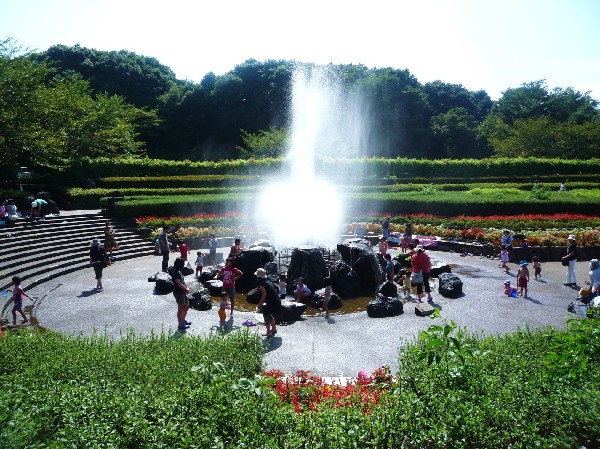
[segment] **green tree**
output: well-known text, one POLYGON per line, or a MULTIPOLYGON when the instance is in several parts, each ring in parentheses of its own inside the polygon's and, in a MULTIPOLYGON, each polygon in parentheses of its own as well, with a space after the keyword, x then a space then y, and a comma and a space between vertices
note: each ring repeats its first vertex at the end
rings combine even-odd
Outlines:
POLYGON ((449 158, 480 158, 488 155, 481 151, 481 147, 477 138, 477 124, 475 120, 464 107, 460 107, 451 109, 447 112, 433 117, 431 122, 432 130, 435 136, 439 138, 445 151, 445 156, 449 158))
POLYGON ((4 41, 0 47, 0 163, 8 168, 21 165, 36 166, 48 166, 65 163, 66 159, 78 156, 107 156, 141 154, 143 145, 137 138, 137 128, 156 121, 156 115, 125 103, 121 97, 104 95, 93 97, 88 82, 75 75, 56 76, 53 70, 44 63, 37 63, 26 54, 20 54, 11 41, 4 41))
POLYGON ((243 146, 236 147, 240 152, 243 158, 281 157, 285 150, 288 140, 288 130, 280 128, 272 128, 267 131, 262 130, 256 133, 252 133, 242 130, 243 146))

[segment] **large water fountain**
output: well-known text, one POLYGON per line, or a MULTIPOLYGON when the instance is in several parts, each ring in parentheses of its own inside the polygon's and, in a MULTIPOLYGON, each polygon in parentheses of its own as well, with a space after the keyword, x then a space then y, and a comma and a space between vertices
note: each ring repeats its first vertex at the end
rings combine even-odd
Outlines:
POLYGON ((340 227, 344 212, 342 196, 330 179, 334 174, 320 168, 318 176, 316 166, 319 162, 318 157, 339 157, 350 148, 357 148, 356 136, 360 135, 362 126, 356 123, 360 114, 350 112, 348 105, 353 102, 342 92, 341 84, 332 67, 314 67, 298 66, 294 72, 292 94, 292 118, 291 135, 283 169, 276 179, 260 190, 256 217, 256 221, 262 229, 266 229, 275 247, 291 247, 309 244, 335 247, 339 239, 340 227))

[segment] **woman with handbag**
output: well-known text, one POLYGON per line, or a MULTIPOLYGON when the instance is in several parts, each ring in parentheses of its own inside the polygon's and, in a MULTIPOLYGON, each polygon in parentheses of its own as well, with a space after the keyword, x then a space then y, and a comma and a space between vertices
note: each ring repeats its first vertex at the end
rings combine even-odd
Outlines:
POLYGON ((575 266, 577 258, 577 247, 576 242, 575 235, 569 235, 567 238, 568 243, 566 255, 562 257, 562 265, 568 267, 566 281, 563 285, 572 287, 576 286, 575 266))
POLYGON ((91 264, 94 270, 97 283, 96 289, 99 291, 103 291, 102 278, 102 274, 103 270, 108 264, 108 259, 105 248, 101 245, 98 239, 93 239, 90 246, 90 258, 91 264))
POLYGON ((424 270, 428 268, 429 260, 429 256, 425 252, 423 246, 419 244, 415 247, 415 251, 411 258, 411 265, 412 271, 411 278, 412 284, 416 286, 417 292, 417 301, 422 303, 423 294, 424 274, 424 270))

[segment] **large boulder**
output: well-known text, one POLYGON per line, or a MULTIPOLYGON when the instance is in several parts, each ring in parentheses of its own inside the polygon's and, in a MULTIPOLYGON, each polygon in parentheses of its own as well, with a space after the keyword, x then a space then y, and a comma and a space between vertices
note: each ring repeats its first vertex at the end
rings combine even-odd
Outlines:
POLYGON ((442 273, 450 273, 452 272, 451 267, 447 264, 438 263, 431 267, 430 273, 430 277, 438 277, 442 273))
POLYGON ((360 296, 360 279, 358 275, 349 264, 341 260, 337 260, 332 266, 330 272, 330 277, 332 285, 332 289, 343 299, 356 298, 360 296))
POLYGON ((204 311, 212 309, 213 305, 211 295, 207 289, 203 289, 195 292, 189 297, 189 301, 190 307, 196 310, 204 311))
POLYGON ((223 290, 223 284, 221 280, 220 280, 213 279, 208 281, 203 284, 204 286, 212 297, 220 297, 221 293, 223 290))
POLYGON ((442 296, 450 298, 456 298, 462 295, 462 291, 463 283, 458 276, 452 273, 441 273, 438 277, 438 291, 442 296))
POLYGON ((403 303, 401 299, 397 297, 387 297, 381 294, 378 294, 375 299, 369 302, 367 306, 367 313, 369 317, 376 318, 397 316, 403 313, 403 303))
POLYGON ((298 320, 307 309, 308 305, 292 301, 286 300, 282 300, 282 304, 280 313, 275 316, 277 324, 290 324, 298 320))
POLYGON ((205 265, 202 272, 199 277, 199 281, 203 284, 204 284, 214 279, 220 272, 220 267, 208 265, 208 266, 205 265))
POLYGON ((329 271, 323 257, 323 254, 319 248, 308 246, 294 248, 292 253, 287 273, 288 291, 293 291, 298 278, 302 277, 306 286, 313 292, 324 287, 323 280, 329 276, 329 271))
POLYGON ((272 247, 254 246, 242 251, 239 255, 234 258, 233 266, 243 272, 243 274, 236 282, 236 287, 242 291, 246 291, 250 290, 256 286, 256 278, 254 274, 257 269, 262 267, 266 264, 274 261, 276 252, 272 247))
POLYGON ((387 281, 381 285, 378 292, 380 294, 387 297, 395 297, 398 295, 398 291, 403 289, 400 287, 399 289, 399 287, 396 283, 388 281, 387 281))
POLYGON ((376 291, 380 284, 384 281, 385 277, 384 273, 370 244, 362 239, 347 239, 342 243, 337 245, 337 249, 343 261, 347 262, 358 275, 360 280, 360 285, 361 295, 368 296, 372 296, 376 291))
POLYGON ((155 282, 155 289, 156 293, 161 294, 166 294, 171 293, 174 289, 174 285, 171 277, 168 273, 162 272, 158 272, 148 277, 148 282, 155 282))

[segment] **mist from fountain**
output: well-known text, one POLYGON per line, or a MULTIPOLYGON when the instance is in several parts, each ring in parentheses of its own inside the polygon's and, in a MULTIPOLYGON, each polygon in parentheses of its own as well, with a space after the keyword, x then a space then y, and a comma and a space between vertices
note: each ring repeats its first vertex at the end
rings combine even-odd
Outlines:
POLYGON ((343 199, 331 178, 344 179, 337 173, 328 173, 320 167, 317 174, 318 157, 340 157, 348 154, 360 132, 361 126, 356 124, 356 118, 361 115, 355 111, 349 113, 346 106, 350 103, 358 104, 343 92, 340 81, 332 67, 316 67, 298 66, 293 75, 292 98, 292 122, 290 139, 282 172, 275 180, 259 189, 256 221, 262 229, 266 229, 275 247, 292 247, 304 245, 315 245, 333 247, 338 243, 344 214, 343 199))

